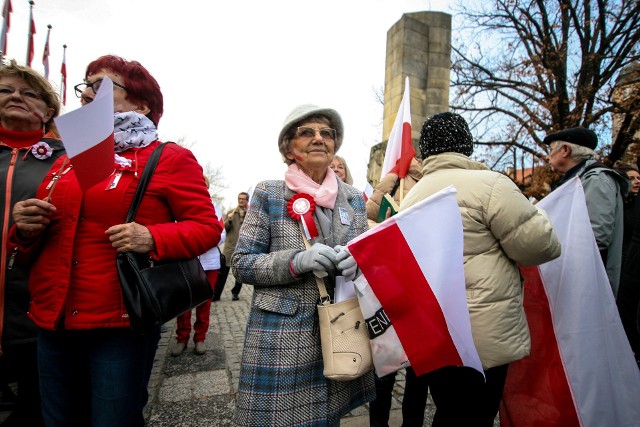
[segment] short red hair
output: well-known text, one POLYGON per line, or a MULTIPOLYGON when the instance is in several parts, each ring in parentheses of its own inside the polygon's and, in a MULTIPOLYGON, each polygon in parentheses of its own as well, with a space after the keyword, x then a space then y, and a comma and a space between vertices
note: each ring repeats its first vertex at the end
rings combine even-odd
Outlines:
POLYGON ((87 67, 85 75, 85 80, 91 75, 99 72, 102 70, 109 70, 122 76, 124 80, 124 85, 127 89, 127 95, 126 99, 133 103, 144 103, 149 107, 150 111, 147 117, 157 126, 163 113, 163 96, 159 84, 146 68, 136 61, 129 61, 114 55, 105 55, 91 62, 87 67))

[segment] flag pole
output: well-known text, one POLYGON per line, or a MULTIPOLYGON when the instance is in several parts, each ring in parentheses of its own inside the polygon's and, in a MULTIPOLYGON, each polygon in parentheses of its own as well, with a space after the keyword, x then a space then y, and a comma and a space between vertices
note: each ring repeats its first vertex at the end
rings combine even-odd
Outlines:
POLYGON ((5 0, 4 2, 2 15, 3 19, 3 23, 0 35, 0 66, 2 66, 4 58, 6 54, 7 37, 9 29, 10 23, 10 14, 12 10, 10 0, 5 0))
POLYGON ((28 36, 28 41, 25 64, 30 67, 30 54, 32 47, 33 39, 32 41, 33 35, 33 31, 32 33, 33 25, 33 8, 34 2, 35 1, 31 0, 29 1, 30 9, 30 14, 28 36))

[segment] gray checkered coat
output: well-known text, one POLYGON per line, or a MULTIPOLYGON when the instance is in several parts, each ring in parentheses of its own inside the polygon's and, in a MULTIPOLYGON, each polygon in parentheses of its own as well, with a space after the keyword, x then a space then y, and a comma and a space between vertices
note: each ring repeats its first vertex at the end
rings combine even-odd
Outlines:
MULTIPOLYGON (((333 425, 345 414, 375 397, 373 374, 369 373, 353 381, 340 382, 328 380, 324 377, 318 320, 316 308, 319 298, 319 292, 313 275, 309 273, 295 279, 290 273, 289 264, 294 254, 305 249, 299 225, 287 214, 287 202, 295 194, 285 186, 284 181, 265 181, 258 184, 253 195, 232 260, 233 273, 241 283, 254 285, 253 301, 247 324, 238 391, 235 420, 239 425, 254 426, 320 426, 333 425)), ((336 244, 344 244, 368 229, 363 194, 353 187, 339 181, 339 192, 333 212, 333 233, 336 244), (348 215, 348 226, 342 223, 339 213, 341 207, 348 215)))

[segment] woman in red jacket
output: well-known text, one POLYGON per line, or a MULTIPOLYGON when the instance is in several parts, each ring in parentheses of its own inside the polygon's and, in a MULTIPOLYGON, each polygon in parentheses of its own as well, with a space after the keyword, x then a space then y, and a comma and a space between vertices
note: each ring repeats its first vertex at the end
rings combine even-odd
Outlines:
POLYGON ((39 328, 38 350, 44 418, 47 426, 144 426, 143 408, 147 400, 147 387, 151 366, 159 337, 159 329, 145 335, 131 332, 115 264, 116 253, 130 251, 149 254, 154 259, 174 259, 195 257, 218 243, 221 231, 203 177, 203 171, 190 151, 172 143, 165 148, 142 201, 135 222, 125 224, 125 217, 147 160, 158 145, 156 127, 163 111, 163 98, 158 83, 140 63, 109 55, 94 60, 86 69, 85 82, 74 87, 84 106, 93 100, 104 77, 109 77, 114 83, 115 139, 113 176, 82 193, 73 170, 63 165, 64 157, 55 164, 40 186, 36 198, 17 203, 12 213, 16 224, 10 234, 10 243, 16 262, 34 258, 30 283, 31 300, 30 316, 39 328), (56 185, 51 197, 47 198, 54 181, 56 185))

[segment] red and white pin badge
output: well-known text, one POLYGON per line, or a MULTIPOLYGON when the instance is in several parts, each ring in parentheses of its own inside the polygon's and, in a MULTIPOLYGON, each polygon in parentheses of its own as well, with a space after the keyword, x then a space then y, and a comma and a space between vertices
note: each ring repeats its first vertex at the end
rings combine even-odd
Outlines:
POLYGON ((319 236, 319 234, 313 219, 313 214, 316 207, 316 203, 311 195, 304 193, 298 193, 289 200, 287 207, 288 212, 292 219, 301 221, 307 239, 312 239, 319 236))

